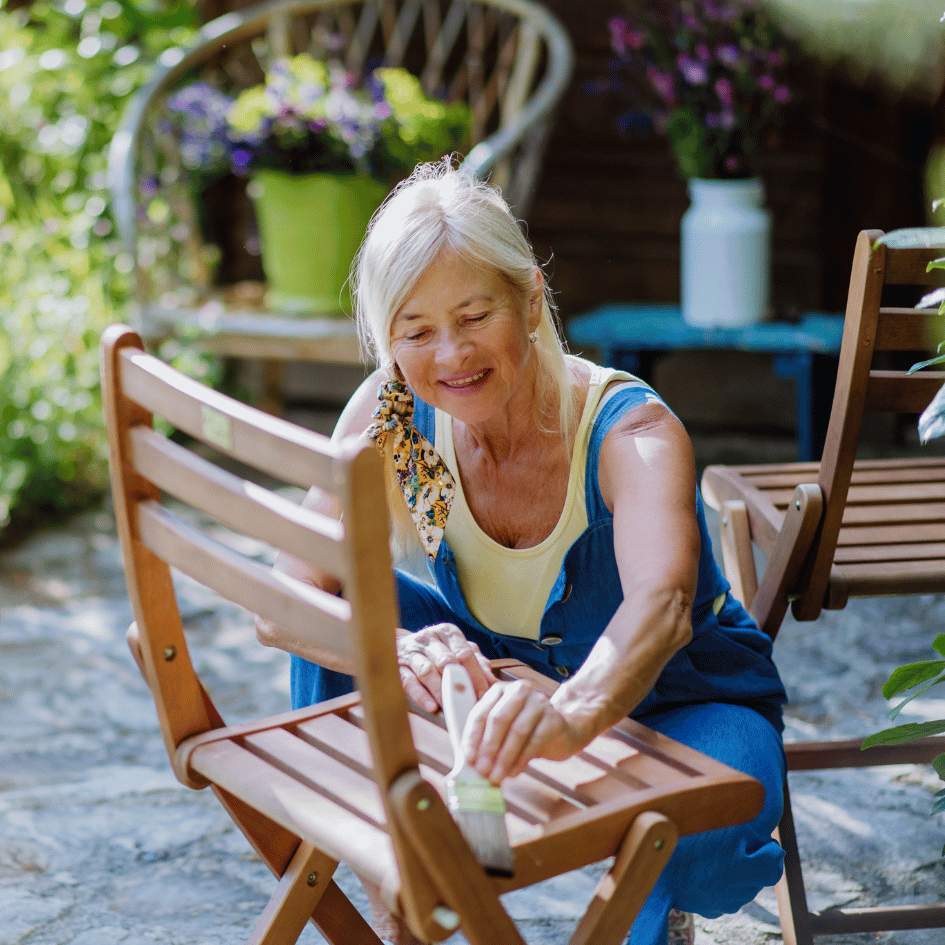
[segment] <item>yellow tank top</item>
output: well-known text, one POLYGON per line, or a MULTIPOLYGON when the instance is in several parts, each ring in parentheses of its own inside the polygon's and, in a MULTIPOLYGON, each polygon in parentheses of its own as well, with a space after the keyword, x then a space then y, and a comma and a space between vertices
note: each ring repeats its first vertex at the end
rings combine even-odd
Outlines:
POLYGON ((439 410, 435 411, 435 446, 456 480, 457 487, 444 535, 454 553, 459 582, 471 612, 485 626, 494 632, 537 640, 545 606, 567 551, 588 526, 585 498, 585 476, 588 447, 594 420, 607 386, 616 380, 639 381, 632 374, 591 364, 592 370, 586 399, 573 444, 568 485, 563 510, 554 528, 540 543, 532 547, 512 549, 498 543, 480 528, 467 503, 455 455, 451 416, 439 410))

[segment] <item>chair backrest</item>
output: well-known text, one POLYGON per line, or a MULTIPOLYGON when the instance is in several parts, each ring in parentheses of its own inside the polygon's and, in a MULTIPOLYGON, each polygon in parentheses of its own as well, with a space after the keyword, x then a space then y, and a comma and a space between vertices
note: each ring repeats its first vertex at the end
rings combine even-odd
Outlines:
POLYGON ((172 567, 234 602, 298 635, 298 639, 353 663, 360 690, 365 723, 382 797, 395 777, 418 764, 396 661, 395 631, 397 615, 389 544, 389 525, 380 459, 370 442, 354 437, 338 443, 265 414, 205 387, 144 352, 139 336, 125 326, 115 325, 103 336, 102 369, 114 504, 129 590, 138 627, 144 672, 152 690, 167 751, 179 780, 191 783, 175 756, 182 740, 222 725, 191 661, 171 578, 172 567), (231 530, 252 537, 310 563, 344 583, 340 598, 273 570, 213 538, 161 501, 166 494, 231 530), (315 486, 338 498, 342 521, 302 508, 287 498, 227 470, 153 429, 154 415, 218 452, 284 482, 304 487, 315 486))
MULTIPOLYGON (((883 305, 885 287, 913 286, 917 301, 923 288, 945 286, 945 271, 927 268, 929 261, 945 255, 945 248, 894 248, 879 242, 883 231, 860 231, 855 246, 834 399, 818 476, 825 502, 822 521, 799 584, 800 594, 793 604, 793 612, 798 619, 815 619, 823 606, 856 456, 864 412, 921 413, 945 382, 945 371, 924 371, 909 375, 906 370, 876 369, 875 355, 885 352, 922 352, 931 350, 945 335, 936 309, 892 307, 883 305)), ((879 486, 871 500, 878 503, 900 499, 909 484, 879 486)))
POLYGON ((150 300, 162 290, 149 277, 153 256, 173 256, 171 269, 185 274, 185 279, 202 288, 209 284, 210 272, 200 240, 188 179, 177 144, 162 118, 167 98, 183 80, 202 77, 234 91, 260 82, 273 58, 305 51, 322 58, 340 59, 356 76, 377 65, 405 66, 420 77, 426 92, 469 103, 473 119, 472 147, 462 166, 479 177, 491 174, 519 215, 524 215, 535 187, 552 111, 568 85, 573 67, 572 46, 560 22, 535 0, 272 0, 222 16, 205 25, 191 47, 164 54, 148 84, 133 98, 112 143, 109 159, 109 186, 120 236, 135 268, 138 301, 150 300), (146 205, 159 178, 163 197, 178 222, 169 242, 165 207, 150 221, 146 205))

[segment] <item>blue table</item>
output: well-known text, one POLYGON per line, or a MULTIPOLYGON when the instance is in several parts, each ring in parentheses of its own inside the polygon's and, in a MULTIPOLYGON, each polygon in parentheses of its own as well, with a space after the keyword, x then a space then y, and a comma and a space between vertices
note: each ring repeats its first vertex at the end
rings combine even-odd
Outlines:
POLYGON ((567 335, 576 347, 593 346, 599 350, 602 363, 651 379, 654 359, 662 353, 680 350, 723 349, 769 353, 773 355, 775 371, 780 376, 793 379, 795 386, 796 432, 798 460, 819 459, 830 411, 842 334, 843 319, 837 315, 810 312, 795 322, 766 322, 739 328, 702 328, 684 323, 678 305, 644 304, 608 304, 567 320, 567 335))

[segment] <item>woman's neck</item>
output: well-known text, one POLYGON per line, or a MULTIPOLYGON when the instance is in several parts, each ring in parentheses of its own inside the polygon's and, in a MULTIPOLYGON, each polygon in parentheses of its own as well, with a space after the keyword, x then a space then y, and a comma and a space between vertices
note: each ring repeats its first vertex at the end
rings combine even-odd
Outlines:
POLYGON ((548 416, 548 404, 543 403, 538 382, 538 357, 533 354, 524 378, 500 413, 484 422, 476 424, 467 424, 453 420, 454 444, 460 434, 468 448, 478 454, 480 458, 494 465, 499 465, 524 452, 532 453, 539 444, 549 445, 548 441, 563 442, 559 431, 543 432, 540 421, 548 416))

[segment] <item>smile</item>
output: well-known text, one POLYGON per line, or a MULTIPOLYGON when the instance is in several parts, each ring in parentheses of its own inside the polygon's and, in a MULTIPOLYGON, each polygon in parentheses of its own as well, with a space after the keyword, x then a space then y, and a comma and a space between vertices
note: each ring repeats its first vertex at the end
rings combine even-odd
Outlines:
POLYGON ((477 383, 487 376, 491 369, 485 369, 477 373, 469 375, 465 377, 441 382, 446 386, 452 389, 461 389, 469 387, 477 383))

